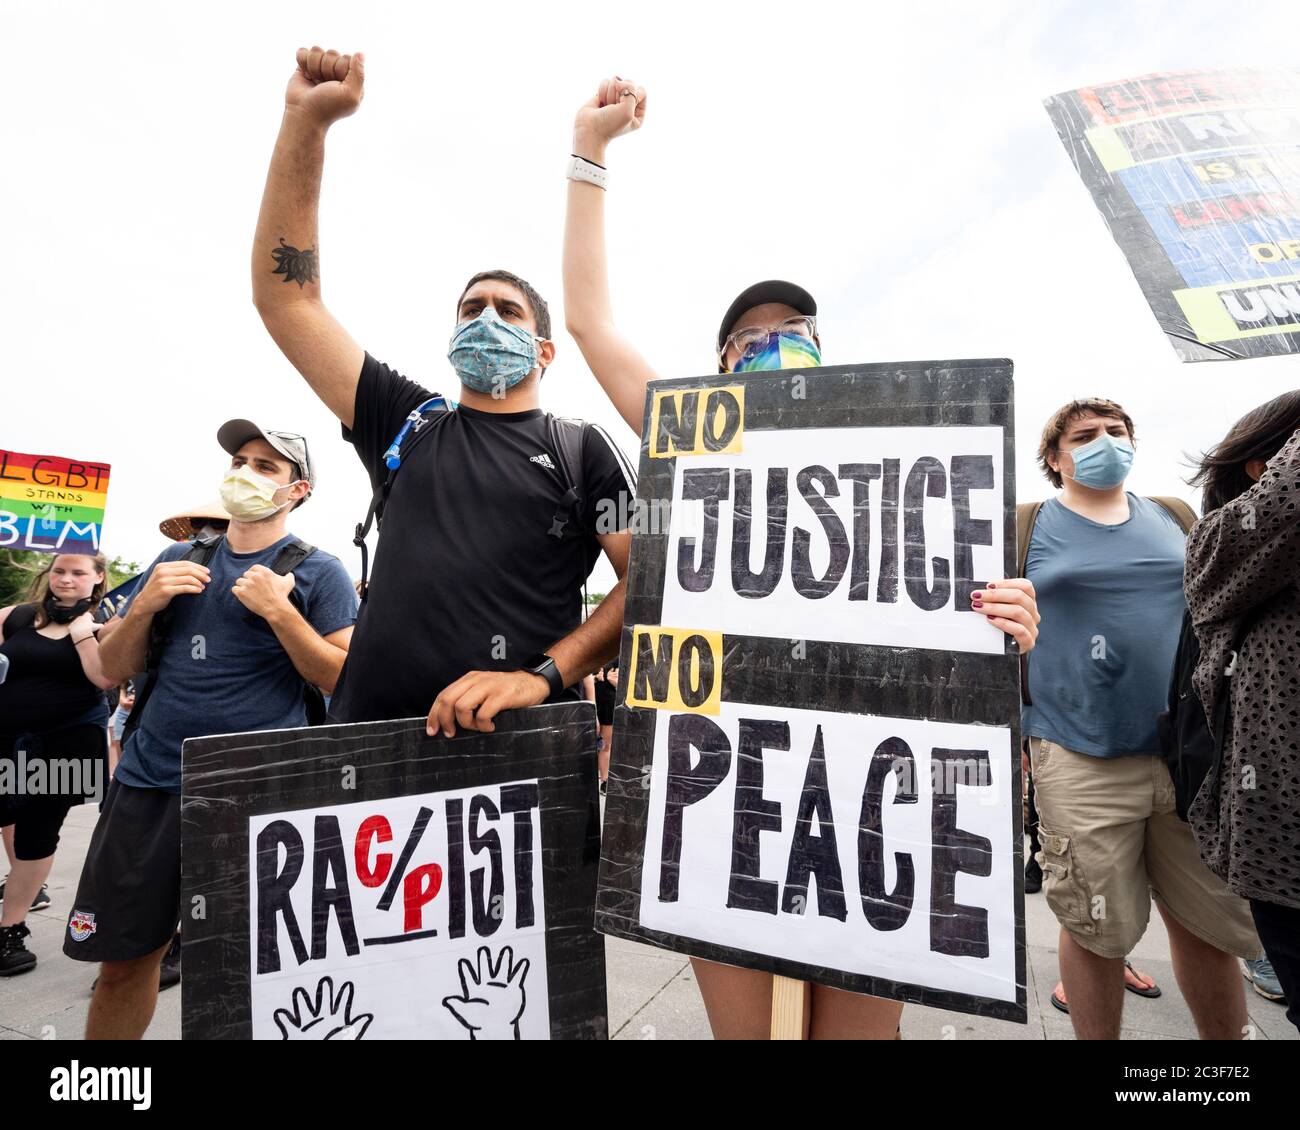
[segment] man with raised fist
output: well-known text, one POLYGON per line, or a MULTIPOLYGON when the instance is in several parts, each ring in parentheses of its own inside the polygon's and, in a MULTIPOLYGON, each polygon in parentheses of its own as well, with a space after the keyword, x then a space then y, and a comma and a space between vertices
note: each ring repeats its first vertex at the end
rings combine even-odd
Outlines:
POLYGON ((583 677, 616 653, 623 612, 623 581, 630 539, 626 517, 635 488, 628 462, 599 427, 546 416, 539 407, 539 382, 555 355, 547 304, 524 279, 503 270, 475 274, 459 297, 448 357, 460 385, 455 399, 435 395, 364 352, 322 303, 316 221, 327 131, 333 123, 355 112, 363 97, 365 58, 315 48, 299 50, 266 186, 252 253, 254 302, 272 338, 342 424, 370 476, 375 493, 368 520, 383 515, 381 534, 352 650, 331 704, 331 717, 342 723, 428 715, 428 731, 452 736, 457 726, 491 732, 498 711, 576 696, 583 677), (581 612, 582 585, 603 549, 621 580, 584 624, 581 612))

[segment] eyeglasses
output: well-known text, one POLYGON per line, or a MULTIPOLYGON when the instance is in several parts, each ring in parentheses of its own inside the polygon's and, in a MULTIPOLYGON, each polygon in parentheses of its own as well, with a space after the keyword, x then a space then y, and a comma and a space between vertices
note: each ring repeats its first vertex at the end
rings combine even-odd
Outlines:
POLYGON ((770 334, 788 334, 813 339, 816 335, 816 317, 808 314, 789 318, 774 327, 749 327, 735 331, 726 338, 719 356, 721 360, 733 346, 738 350, 741 359, 767 344, 770 334))

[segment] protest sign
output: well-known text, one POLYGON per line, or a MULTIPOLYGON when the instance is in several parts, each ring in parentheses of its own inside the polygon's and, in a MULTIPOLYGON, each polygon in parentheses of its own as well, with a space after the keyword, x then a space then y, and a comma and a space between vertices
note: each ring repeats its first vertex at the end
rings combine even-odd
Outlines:
POLYGON ((110 468, 107 464, 49 456, 31 455, 0 448, 0 548, 22 551, 96 555, 100 550, 101 532, 110 468))
POLYGON ((636 507, 597 911, 600 930, 705 958, 860 992, 1025 1020, 1017 662, 1013 644, 969 605, 971 591, 1014 573, 1014 471, 1011 366, 1007 361, 956 361, 824 368, 655 382, 650 388, 636 507))
POLYGON ((1158 322, 1183 362, 1300 353, 1300 69, 1165 72, 1068 92, 1046 99, 1046 108, 1079 173, 1127 259, 1158 322))
POLYGON ((388 1038, 507 1039, 606 1038, 604 947, 592 924, 599 837, 595 760, 595 718, 591 705, 575 701, 504 713, 491 733, 428 738, 423 719, 208 737, 185 742, 182 803, 184 979, 183 1038, 325 1039, 388 1038))

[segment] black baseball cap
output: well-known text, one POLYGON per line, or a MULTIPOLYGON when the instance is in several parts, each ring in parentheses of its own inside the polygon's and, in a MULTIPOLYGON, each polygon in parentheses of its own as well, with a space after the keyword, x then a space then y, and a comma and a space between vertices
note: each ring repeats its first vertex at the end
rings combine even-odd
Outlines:
POLYGON ((746 289, 735 299, 726 312, 718 332, 717 351, 721 354, 727 338, 742 315, 754 307, 770 303, 786 304, 802 315, 817 316, 817 303, 810 293, 794 283, 783 280, 767 280, 752 285, 746 289))

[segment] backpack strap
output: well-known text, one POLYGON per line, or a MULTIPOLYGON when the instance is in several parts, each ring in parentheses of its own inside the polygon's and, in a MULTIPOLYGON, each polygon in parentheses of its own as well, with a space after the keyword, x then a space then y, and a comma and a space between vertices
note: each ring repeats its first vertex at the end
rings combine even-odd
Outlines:
POLYGON ((1043 501, 1038 501, 1018 504, 1016 508, 1017 543, 1017 577, 1024 578, 1029 547, 1038 515, 1043 505, 1043 501))
MULTIPOLYGON (((563 537, 570 518, 574 521, 575 529, 581 532, 586 507, 585 474, 583 447, 588 425, 581 419, 554 416, 548 413, 546 418, 549 445, 557 454, 561 479, 566 491, 558 502, 552 525, 552 531, 558 539, 563 537)), ((587 572, 584 566, 581 578, 582 603, 579 624, 587 613, 588 596, 587 589, 587 572)))
POLYGON ((308 558, 316 551, 316 547, 295 537, 282 548, 272 565, 272 571, 278 575, 283 576, 293 572, 308 558))
POLYGON ((557 506, 553 528, 561 537, 570 516, 575 520, 575 525, 580 529, 585 507, 585 485, 582 453, 586 424, 581 420, 555 416, 548 414, 546 420, 549 441, 559 460, 559 469, 565 492, 557 506))
MULTIPOLYGON (((291 574, 316 551, 316 547, 296 537, 281 549, 271 567, 273 572, 281 576, 291 574)), ((303 684, 308 726, 322 725, 328 719, 324 696, 320 688, 304 679, 303 684)), ((296 586, 289 594, 290 601, 301 615, 306 619, 306 605, 296 586)))
POLYGON ((225 538, 225 534, 217 534, 204 538, 196 538, 192 540, 189 550, 177 560, 196 563, 206 567, 219 548, 225 538))
POLYGON ((456 407, 455 402, 436 394, 413 409, 384 453, 383 460, 387 469, 385 477, 375 488, 364 520, 355 527, 353 543, 361 552, 362 565, 359 595, 361 602, 365 602, 368 589, 368 551, 366 539, 373 525, 382 525, 382 519, 388 496, 402 461, 423 435, 433 430, 433 425, 450 416, 456 407))
MULTIPOLYGON (((155 615, 151 621, 146 656, 146 679, 142 688, 138 691, 135 702, 123 728, 122 745, 138 727, 144 708, 157 684, 163 651, 168 642, 173 610, 170 604, 155 615)), ((224 540, 224 533, 205 538, 195 538, 186 553, 176 560, 196 563, 206 567, 224 540)))
MULTIPOLYGON (((1033 532, 1043 501, 1038 501, 1018 504, 1016 508, 1017 540, 1017 577, 1025 577, 1028 552, 1033 532)), ((1032 705, 1028 681, 1028 655, 1022 653, 1019 658, 1020 691, 1023 705, 1032 705)))
POLYGON ((2 632, 3 639, 7 640, 16 632, 34 626, 38 606, 34 603, 25 603, 14 606, 8 617, 4 621, 2 632))
MULTIPOLYGON (((297 538, 293 537, 278 553, 271 566, 271 571, 280 576, 285 576, 293 572, 316 551, 316 547, 297 538)), ((296 586, 289 593, 289 601, 302 616, 306 619, 306 605, 296 586)), ((243 618, 245 622, 254 625, 262 618, 248 611, 243 618)))
POLYGON ((1199 520, 1194 510, 1185 500, 1172 496, 1150 496, 1149 500, 1162 507, 1180 526, 1185 534, 1190 534, 1191 529, 1199 520))

